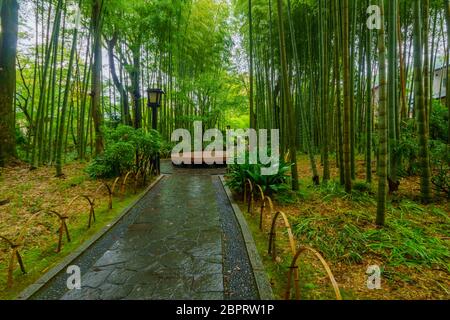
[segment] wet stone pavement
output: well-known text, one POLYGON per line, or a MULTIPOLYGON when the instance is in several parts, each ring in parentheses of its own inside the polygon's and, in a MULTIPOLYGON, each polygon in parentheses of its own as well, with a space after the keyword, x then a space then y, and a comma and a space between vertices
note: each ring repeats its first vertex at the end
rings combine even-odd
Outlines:
POLYGON ((228 299, 258 299, 256 287, 246 251, 237 226, 230 214, 231 207, 217 175, 220 169, 173 169, 164 163, 162 170, 169 173, 159 184, 138 203, 134 219, 125 226, 120 226, 123 230, 115 236, 108 246, 103 245, 103 251, 82 270, 82 289, 62 292, 60 298, 70 300, 159 299, 219 300, 228 299), (236 275, 236 269, 242 271, 236 275), (230 240, 230 235, 237 238, 230 240))

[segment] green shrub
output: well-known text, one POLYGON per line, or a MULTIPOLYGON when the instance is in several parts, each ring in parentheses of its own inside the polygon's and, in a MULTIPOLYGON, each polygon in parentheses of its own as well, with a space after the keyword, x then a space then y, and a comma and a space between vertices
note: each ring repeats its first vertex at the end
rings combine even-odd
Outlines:
POLYGON ((442 105, 439 101, 434 101, 432 111, 430 117, 430 139, 442 141, 444 143, 448 143, 448 123, 449 112, 446 107, 442 105))
POLYGON ((24 148, 28 147, 28 140, 27 138, 21 130, 17 127, 15 129, 16 145, 20 147, 24 147, 24 148))
POLYGON ((250 169, 250 165, 248 164, 244 164, 242 165, 231 165, 227 174, 226 173, 227 183, 226 181, 227 186, 231 188, 234 191, 239 193, 243 193, 246 181, 249 177, 248 170, 250 169))
POLYGON ((371 186, 369 183, 362 181, 355 181, 353 185, 353 190, 358 191, 364 193, 371 193, 371 186))
POLYGON ((413 175, 418 173, 419 164, 418 163, 419 150, 418 139, 415 121, 413 120, 408 120, 402 124, 402 133, 400 141, 396 147, 395 152, 402 160, 402 167, 400 170, 402 175, 413 175))
MULTIPOLYGON (((429 142, 430 162, 432 170, 436 172, 432 180, 439 192, 448 192, 449 188, 449 173, 450 154, 447 147, 448 133, 448 110, 435 101, 430 118, 430 138, 429 142)), ((406 175, 410 176, 420 174, 419 155, 419 149, 417 129, 417 124, 415 119, 410 119, 402 123, 401 138, 397 146, 394 151, 402 161, 402 168, 399 169, 401 175, 406 175)))
POLYGON ((171 154, 173 149, 175 145, 174 143, 170 142, 163 142, 161 146, 161 152, 160 150, 161 158, 166 159, 171 158, 171 154))
POLYGON ((249 177, 253 184, 256 184, 261 186, 265 192, 271 193, 275 193, 286 190, 288 188, 287 184, 288 178, 289 178, 287 174, 291 166, 285 163, 281 159, 277 173, 273 175, 262 175, 261 170, 265 166, 259 165, 250 166, 252 167, 248 171, 249 177))
POLYGON ((142 129, 136 130, 130 126, 119 125, 116 129, 112 128, 106 129, 105 135, 106 141, 106 145, 105 152, 92 161, 87 168, 88 174, 94 178, 108 178, 121 175, 130 170, 135 170, 148 161, 158 153, 161 147, 161 139, 159 134, 153 130, 146 132, 142 129))
POLYGON ((272 175, 262 175, 260 170, 266 166, 259 164, 254 164, 232 165, 229 168, 229 172, 227 175, 227 185, 233 190, 237 192, 243 192, 245 184, 248 178, 254 185, 260 185, 264 191, 270 194, 279 192, 287 189, 288 188, 286 184, 289 178, 287 174, 291 166, 280 160, 279 168, 276 174, 272 175))
POLYGON ((434 173, 432 177, 432 182, 438 192, 445 193, 449 199, 450 197, 450 153, 446 144, 438 140, 431 140, 430 143, 430 148, 431 152, 430 157, 432 166, 434 170, 434 173))
POLYGON ((16 147, 19 158, 23 160, 26 160, 26 154, 30 152, 31 148, 28 138, 22 131, 20 128, 16 127, 15 129, 16 147))
POLYGON ((329 201, 335 198, 346 198, 349 196, 342 186, 338 181, 332 180, 322 184, 317 187, 324 196, 322 199, 324 201, 329 201))

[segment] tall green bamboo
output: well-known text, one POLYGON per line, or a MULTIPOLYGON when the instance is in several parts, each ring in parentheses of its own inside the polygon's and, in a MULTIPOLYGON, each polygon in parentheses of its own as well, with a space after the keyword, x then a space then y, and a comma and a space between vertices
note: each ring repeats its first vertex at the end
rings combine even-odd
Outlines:
POLYGON ((423 203, 427 203, 431 201, 431 182, 429 160, 427 120, 425 105, 423 64, 422 21, 422 11, 421 0, 414 0, 414 71, 414 83, 415 95, 414 102, 417 115, 419 140, 419 158, 421 173, 421 195, 423 203))
MULTIPOLYGON (((46 102, 48 98, 48 81, 49 83, 48 75, 52 56, 53 48, 58 45, 63 1, 62 0, 58 0, 55 12, 55 20, 53 24, 51 35, 49 33, 50 28, 48 23, 47 30, 47 39, 50 38, 48 45, 45 46, 45 51, 42 56, 45 57, 42 68, 42 72, 39 91, 39 98, 35 122, 35 135, 33 141, 33 145, 31 161, 31 169, 36 168, 41 164, 43 153, 43 149, 45 136, 44 132, 45 124, 46 102)), ((48 20, 50 20, 50 16, 51 10, 49 10, 48 20)))
POLYGON ((345 186, 345 171, 344 158, 343 119, 342 115, 341 92, 341 71, 340 64, 342 41, 342 29, 340 9, 340 4, 339 0, 335 0, 333 9, 334 15, 335 44, 334 47, 334 83, 336 95, 335 101, 336 113, 337 141, 336 146, 337 144, 337 163, 339 168, 340 184, 345 186))
POLYGON ((282 0, 277 0, 278 16, 278 21, 280 48, 281 71, 282 75, 283 85, 283 93, 284 103, 286 107, 287 115, 287 124, 289 136, 289 149, 290 161, 292 164, 291 168, 292 188, 294 191, 299 190, 298 174, 297 165, 297 151, 296 146, 294 116, 293 107, 291 102, 289 78, 288 74, 288 70, 286 50, 286 46, 284 26, 283 19, 283 5, 282 0))
POLYGON ((351 154, 350 149, 351 145, 350 126, 351 118, 350 109, 352 102, 352 90, 353 86, 351 81, 350 70, 350 58, 349 49, 350 45, 349 40, 349 0, 342 0, 342 49, 343 71, 344 93, 344 108, 343 133, 344 167, 345 189, 349 194, 352 190, 351 163, 351 154))
MULTIPOLYGON (((372 129, 373 125, 372 114, 373 114, 372 107, 372 47, 372 31, 367 29, 366 46, 366 64, 367 80, 366 89, 367 93, 366 98, 366 181, 370 184, 372 181, 372 129)), ((367 0, 367 5, 371 5, 371 0, 367 0)))
POLYGON ((389 118, 388 122, 389 142, 389 157, 388 180, 390 181, 389 185, 391 189, 390 192, 394 192, 398 186, 397 163, 398 165, 397 155, 397 139, 398 141, 396 126, 398 119, 398 90, 397 69, 398 65, 397 42, 397 14, 398 0, 390 0, 389 3, 387 24, 388 22, 388 39, 389 43, 388 48, 388 67, 389 71, 388 88, 388 112, 389 118))
MULTIPOLYGON (((71 93, 72 76, 74 61, 75 54, 77 46, 78 29, 79 21, 79 16, 77 16, 75 29, 73 33, 72 44, 70 55, 65 87, 64 96, 61 108, 60 122, 58 128, 57 140, 56 145, 56 176, 59 177, 63 176, 62 166, 62 162, 63 142, 65 130, 66 118, 67 107, 70 93, 71 93)), ((80 7, 82 1, 77 5, 80 7)), ((66 138, 68 135, 66 133, 66 138)))
POLYGON ((103 0, 92 0, 92 23, 93 45, 93 57, 91 93, 91 113, 93 121, 95 133, 95 154, 100 155, 104 149, 104 141, 102 125, 103 121, 103 117, 101 107, 101 91, 102 85, 101 81, 102 65, 102 22, 103 0))
MULTIPOLYGON (((447 143, 449 149, 450 147, 450 96, 449 98, 450 90, 450 53, 447 50, 447 57, 446 62, 447 62, 446 91, 446 104, 449 115, 448 118, 448 132, 447 143)), ((444 3, 445 11, 446 22, 447 32, 447 49, 450 48, 450 0, 446 0, 444 3)), ((447 149, 447 152, 450 152, 450 150, 447 149)))
POLYGON ((328 58, 329 54, 328 49, 328 0, 320 0, 321 13, 320 26, 321 50, 321 90, 322 112, 322 123, 323 139, 322 143, 323 147, 323 182, 326 183, 330 180, 329 147, 330 141, 330 132, 331 134, 329 119, 329 115, 330 111, 328 95, 329 95, 329 71, 328 58))
POLYGON ((387 184, 388 162, 388 136, 387 101, 387 86, 386 63, 385 31, 384 24, 384 0, 380 0, 379 3, 380 11, 381 27, 378 32, 379 78, 379 88, 380 92, 379 105, 378 126, 379 138, 378 161, 378 195, 377 208, 376 225, 383 226, 385 222, 385 214, 387 198, 387 184))
POLYGON ((256 118, 254 108, 254 65, 253 61, 254 57, 253 50, 253 28, 252 5, 252 0, 248 0, 248 12, 249 34, 249 73, 250 71, 249 80, 250 83, 249 86, 250 116, 250 128, 256 128, 256 118))
POLYGON ((432 89, 430 85, 430 58, 429 37, 430 19, 429 15, 430 5, 430 0, 422 0, 421 6, 422 14, 421 13, 422 33, 422 37, 421 41, 423 49, 423 88, 425 116, 425 131, 428 127, 429 117, 431 109, 430 100, 430 96, 432 96, 432 89))

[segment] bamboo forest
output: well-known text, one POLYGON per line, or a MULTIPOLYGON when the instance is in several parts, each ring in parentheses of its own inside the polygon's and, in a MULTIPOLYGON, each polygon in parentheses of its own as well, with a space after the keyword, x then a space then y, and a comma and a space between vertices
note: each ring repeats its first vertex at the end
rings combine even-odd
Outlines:
MULTIPOLYGON (((450 300, 450 100, 446 95, 449 91, 450 0, 0 0, 0 300, 450 300)), ((176 314, 194 314, 204 309, 179 309, 176 314)), ((249 314, 246 308, 235 310, 237 315, 249 314)))

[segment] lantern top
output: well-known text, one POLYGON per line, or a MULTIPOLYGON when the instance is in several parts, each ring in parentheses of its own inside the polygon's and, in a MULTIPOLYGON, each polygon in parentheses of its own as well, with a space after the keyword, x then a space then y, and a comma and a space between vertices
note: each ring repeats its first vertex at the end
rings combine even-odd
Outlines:
POLYGON ((147 93, 156 93, 165 94, 165 91, 159 88, 150 88, 146 90, 149 92, 147 93))
POLYGON ((165 94, 164 90, 157 88, 150 88, 147 90, 148 94, 148 106, 151 107, 158 107, 161 105, 162 95, 165 94))

